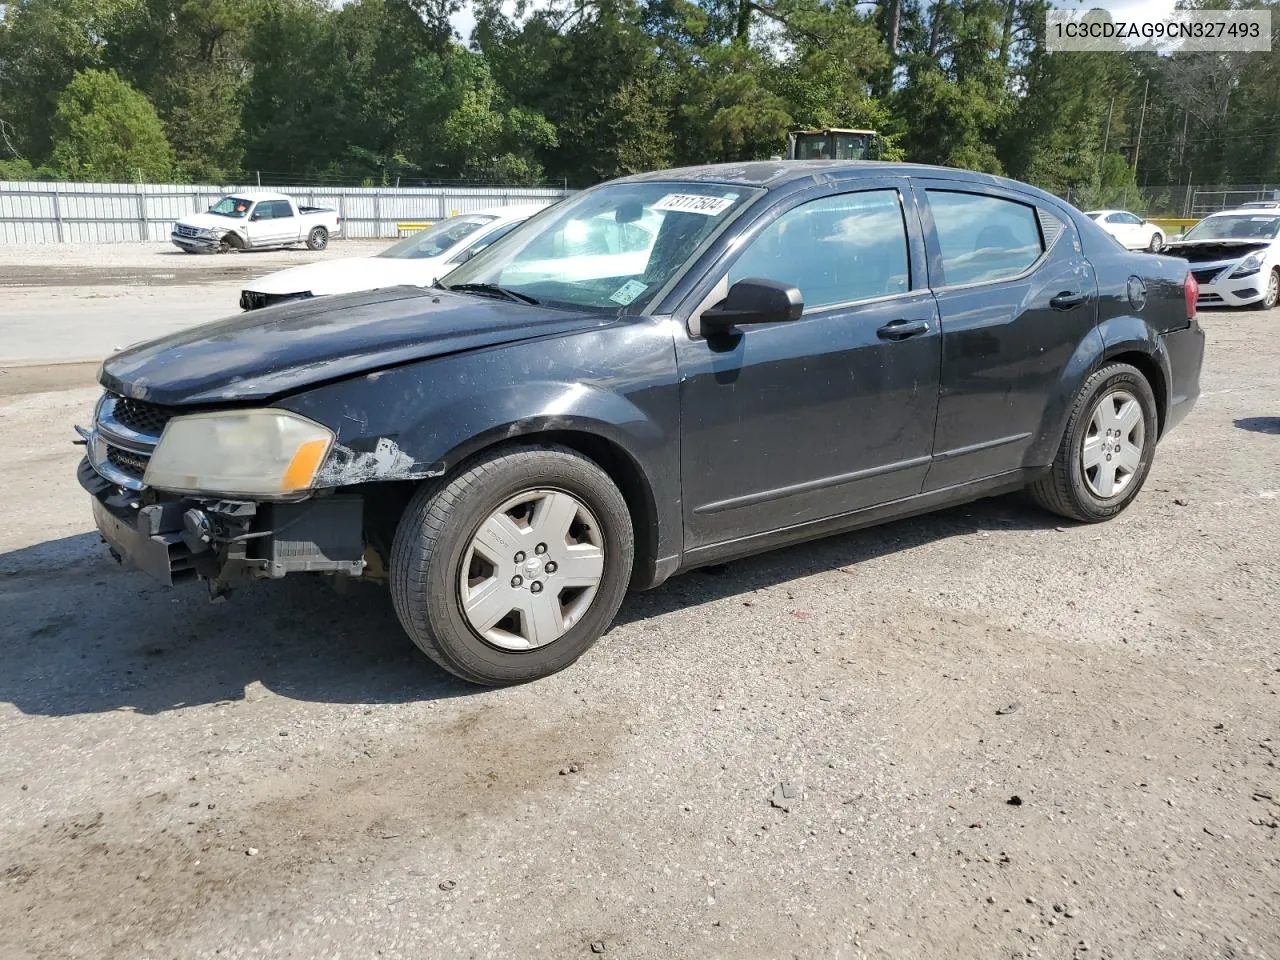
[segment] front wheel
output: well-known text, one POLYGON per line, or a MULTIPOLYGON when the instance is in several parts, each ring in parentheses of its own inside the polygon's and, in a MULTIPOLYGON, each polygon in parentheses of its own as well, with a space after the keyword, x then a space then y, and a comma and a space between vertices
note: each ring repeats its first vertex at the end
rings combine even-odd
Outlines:
POLYGON ((1164 247, 1165 240, 1162 232, 1156 231, 1152 235, 1147 248, 1149 252, 1156 253, 1161 252, 1164 247))
POLYGON ((323 250, 327 245, 328 237, 328 233, 326 229, 322 227, 315 227, 310 232, 306 241, 307 247, 314 251, 323 250))
POLYGON ((1267 285, 1260 305, 1264 309, 1271 309, 1275 307, 1280 300, 1280 268, 1274 268, 1268 275, 1267 285))
POLYGON ((1088 379, 1078 394, 1067 423, 1067 428, 1049 474, 1029 487, 1032 499, 1048 511, 1083 522, 1100 522, 1116 516, 1137 496, 1150 470, 1158 433, 1158 415, 1153 391, 1142 373, 1128 364, 1115 363, 1103 367, 1088 379))
POLYGON ((545 677, 570 665, 589 649, 608 627, 622 602, 631 574, 634 547, 631 518, 626 503, 611 478, 592 461, 564 447, 519 447, 503 449, 476 461, 443 486, 424 486, 410 503, 398 525, 391 552, 390 585, 397 616, 414 643, 436 663, 465 680, 484 685, 507 685, 545 677))

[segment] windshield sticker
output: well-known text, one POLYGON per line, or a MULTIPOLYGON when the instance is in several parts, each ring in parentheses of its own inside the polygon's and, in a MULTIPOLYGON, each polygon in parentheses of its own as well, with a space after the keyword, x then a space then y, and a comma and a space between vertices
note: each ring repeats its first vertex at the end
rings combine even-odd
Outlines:
POLYGON ((1252 222, 1272 222, 1273 218, 1269 217, 1260 217, 1256 216, 1250 218, 1252 222))
POLYGON ((717 216, 733 205, 733 198, 698 195, 668 194, 655 203, 651 209, 655 211, 690 213, 708 216, 717 216))
POLYGON ((637 280, 633 279, 628 281, 611 296, 610 300, 624 306, 629 305, 642 294, 647 287, 647 285, 637 280))

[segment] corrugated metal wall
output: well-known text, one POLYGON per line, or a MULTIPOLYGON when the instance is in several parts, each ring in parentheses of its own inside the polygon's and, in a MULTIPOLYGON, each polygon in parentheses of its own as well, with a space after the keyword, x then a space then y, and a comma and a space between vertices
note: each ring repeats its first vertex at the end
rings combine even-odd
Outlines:
POLYGON ((567 193, 556 188, 488 187, 365 188, 345 187, 226 187, 210 185, 147 185, 0 181, 0 243, 100 243, 168 240, 173 222, 181 216, 205 210, 223 195, 270 189, 289 195, 300 205, 332 207, 342 216, 344 238, 388 238, 397 236, 396 222, 432 220, 496 205, 525 204, 550 204, 567 193))

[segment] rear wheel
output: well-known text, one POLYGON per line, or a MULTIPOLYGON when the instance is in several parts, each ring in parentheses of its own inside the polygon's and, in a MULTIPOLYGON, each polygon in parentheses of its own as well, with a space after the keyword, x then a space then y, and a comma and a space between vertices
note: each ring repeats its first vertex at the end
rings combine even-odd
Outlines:
POLYGON ((1262 309, 1271 309, 1275 307, 1280 300, 1280 268, 1274 268, 1268 276, 1267 284, 1261 304, 1262 309))
POLYGON ((1118 514, 1137 496, 1149 472, 1157 439, 1158 424, 1156 403, 1152 389, 1142 373, 1130 365, 1117 363, 1104 367, 1091 376, 1082 387, 1073 406, 1065 434, 1049 474, 1028 488, 1032 499, 1047 510, 1083 522, 1101 522, 1118 514))
POLYGON ((393 601, 400 621, 414 643, 443 668, 472 683, 503 685, 538 679, 563 669, 584 653, 608 627, 622 601, 631 573, 633 554, 632 524, 626 503, 609 477, 593 461, 562 447, 518 447, 498 451, 475 462, 443 486, 423 487, 400 519, 392 548, 390 578, 393 601))
POLYGON ((309 234, 306 243, 309 249, 316 251, 323 250, 327 245, 328 237, 328 233, 326 229, 322 227, 314 227, 309 234))

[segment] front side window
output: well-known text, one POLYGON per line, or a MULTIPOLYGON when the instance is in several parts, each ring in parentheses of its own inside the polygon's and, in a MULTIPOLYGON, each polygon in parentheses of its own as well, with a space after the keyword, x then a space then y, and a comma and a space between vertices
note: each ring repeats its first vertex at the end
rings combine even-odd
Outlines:
POLYGON ((399 259, 422 259, 442 256, 461 241, 497 218, 491 215, 469 214, 449 218, 401 240, 376 255, 380 257, 399 259))
POLYGON ((489 247, 448 275, 447 287, 495 287, 543 302, 613 311, 644 303, 665 287, 760 190, 741 186, 696 182, 616 182, 579 193, 548 210, 500 243, 489 247))
POLYGON ((209 212, 218 215, 236 218, 243 218, 247 216, 252 205, 251 201, 245 198, 225 197, 209 208, 209 212))
POLYGON ((1031 267, 1044 252, 1035 209, 1026 204, 987 195, 928 189, 927 196, 938 236, 945 285, 957 285, 995 281, 1020 275, 1031 267))
POLYGON ((904 293, 909 289, 909 266, 906 229, 897 189, 886 189, 839 195, 810 201, 787 211, 754 238, 732 266, 728 277, 730 284, 746 277, 766 278, 798 287, 807 309, 904 293))

